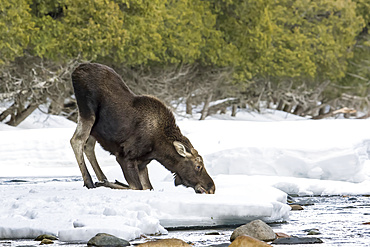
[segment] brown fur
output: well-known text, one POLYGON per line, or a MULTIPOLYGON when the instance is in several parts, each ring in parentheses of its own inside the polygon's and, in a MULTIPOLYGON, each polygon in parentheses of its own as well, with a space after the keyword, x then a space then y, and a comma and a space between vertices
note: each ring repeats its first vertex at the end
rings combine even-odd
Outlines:
POLYGON ((135 189, 152 189, 148 175, 147 164, 153 159, 158 161, 176 175, 175 184, 181 184, 194 188, 196 192, 214 193, 215 189, 214 183, 205 169, 202 159, 189 141, 181 132, 171 111, 157 98, 150 96, 138 96, 133 93, 114 70, 101 64, 87 63, 78 66, 72 74, 72 80, 79 111, 79 118, 76 132, 72 138, 71 143, 83 176, 85 185, 89 188, 95 187, 87 170, 83 157, 83 151, 89 160, 99 180, 107 184, 106 178, 96 160, 94 151, 95 141, 99 142, 103 148, 115 156, 122 169, 130 188, 135 189))

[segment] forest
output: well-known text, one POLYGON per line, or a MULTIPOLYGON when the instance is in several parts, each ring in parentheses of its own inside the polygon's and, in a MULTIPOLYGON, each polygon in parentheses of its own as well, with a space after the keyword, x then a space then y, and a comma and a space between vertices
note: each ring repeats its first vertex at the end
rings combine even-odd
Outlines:
POLYGON ((370 2, 366 0, 143 0, 0 0, 0 121, 15 127, 41 105, 47 106, 47 113, 64 116, 75 122, 77 118, 77 109, 70 77, 73 70, 80 62, 96 62, 105 64, 115 69, 135 93, 154 95, 175 109, 179 105, 186 105, 186 114, 192 114, 196 109, 201 111, 201 120, 212 114, 225 112, 228 107, 234 116, 241 107, 257 111, 268 108, 277 109, 297 115, 318 119, 335 116, 340 113, 352 118, 366 118, 370 116, 370 33, 370 2))

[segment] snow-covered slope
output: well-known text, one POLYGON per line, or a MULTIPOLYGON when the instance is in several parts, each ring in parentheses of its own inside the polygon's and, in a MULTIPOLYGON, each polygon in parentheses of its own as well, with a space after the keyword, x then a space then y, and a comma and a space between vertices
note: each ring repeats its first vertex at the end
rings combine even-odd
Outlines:
MULTIPOLYGON (((173 186, 172 175, 156 162, 149 164, 149 173, 155 191, 120 191, 103 188, 88 190, 82 187, 83 183, 69 141, 74 131, 75 124, 61 118, 50 116, 45 119, 45 115, 36 112, 16 129, 0 123, 0 227, 0 238, 18 238, 33 237, 39 233, 48 232, 56 234, 64 241, 85 241, 97 233, 103 231, 128 239, 133 239, 144 233, 166 233, 165 227, 241 223, 258 218, 268 221, 281 221, 288 217, 290 208, 285 204, 287 195, 283 192, 302 195, 323 194, 370 194, 370 166, 368 154, 370 147, 370 120, 324 120, 316 121, 297 118, 278 112, 268 112, 264 114, 241 113, 236 119, 225 116, 213 117, 204 121, 196 121, 179 117, 178 123, 183 132, 203 156, 207 169, 216 182, 216 195, 196 195, 192 189, 173 186), (14 178, 29 182, 8 182, 14 178)), ((122 173, 114 158, 97 146, 97 156, 103 170, 110 180, 124 180, 122 173)))

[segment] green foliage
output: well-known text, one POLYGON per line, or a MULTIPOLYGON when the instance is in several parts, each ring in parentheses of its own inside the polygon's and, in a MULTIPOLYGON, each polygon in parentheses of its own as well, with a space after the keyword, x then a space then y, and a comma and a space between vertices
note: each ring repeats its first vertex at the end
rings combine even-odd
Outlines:
POLYGON ((330 79, 335 79, 343 77, 347 64, 346 60, 353 55, 352 49, 357 37, 363 26, 363 19, 356 15, 356 4, 347 0, 304 1, 283 0, 277 1, 262 0, 228 1, 215 1, 218 18, 219 27, 225 34, 226 40, 236 46, 239 52, 239 67, 247 78, 260 77, 306 77, 313 78, 318 77, 330 79))
POLYGON ((0 64, 2 64, 9 60, 13 60, 16 56, 22 56, 24 50, 27 46, 29 42, 31 34, 34 30, 34 24, 31 17, 29 5, 29 0, 0 0, 0 64))
POLYGON ((123 1, 121 0, 119 4, 121 5, 121 12, 124 17, 124 22, 122 27, 126 33, 126 40, 125 44, 121 46, 117 46, 112 56, 114 61, 124 63, 127 65, 142 65, 151 62, 161 62, 159 57, 163 50, 163 44, 161 35, 159 33, 159 27, 161 24, 163 19, 162 15, 164 4, 159 0, 139 0, 123 1))
POLYGON ((344 77, 348 62, 353 55, 354 44, 365 23, 369 21, 369 2, 362 0, 353 1, 341 0, 304 1, 290 0, 182 0, 153 1, 147 0, 89 0, 85 1, 63 0, 34 0, 29 2, 18 0, 5 1, 1 0, 0 25, 2 31, 0 46, 4 59, 13 59, 26 49, 33 55, 57 61, 78 57, 88 60, 111 60, 111 63, 123 63, 127 65, 174 64, 198 64, 221 67, 234 67, 237 72, 236 78, 241 81, 261 77, 316 78, 336 79, 344 77))
POLYGON ((369 86, 370 80, 370 35, 369 31, 370 25, 370 2, 362 0, 356 0, 356 9, 357 15, 363 17, 365 25, 361 33, 356 37, 356 43, 353 48, 353 58, 349 59, 348 63, 348 67, 346 71, 346 76, 342 80, 338 81, 338 87, 340 92, 346 91, 362 97, 367 97, 370 92, 369 86))
POLYGON ((352 2, 356 3, 356 10, 357 14, 363 18, 365 22, 365 24, 369 26, 370 24, 370 2, 367 0, 355 0, 352 2))
POLYGON ((332 98, 342 94, 343 90, 331 90, 335 87, 350 89, 363 96, 368 94, 370 32, 370 2, 366 0, 199 0, 89 0, 82 1, 70 0, 0 0, 0 64, 28 55, 58 64, 75 59, 103 62, 117 68, 125 66, 130 67, 144 67, 146 71, 186 66, 193 67, 195 72, 207 67, 209 79, 217 71, 232 71, 226 81, 235 81, 244 86, 249 86, 251 81, 267 81, 278 86, 281 81, 292 81, 292 89, 304 84, 312 89, 324 81, 332 82, 324 97, 332 98))
POLYGON ((302 27, 307 31, 303 34, 311 40, 311 58, 316 65, 317 75, 322 78, 335 80, 344 77, 347 66, 347 60, 353 57, 353 47, 356 41, 356 36, 361 32, 364 23, 362 17, 356 15, 356 6, 353 2, 344 0, 338 1, 327 0, 325 1, 297 1, 294 7, 298 10, 296 14, 303 17, 302 27))
POLYGON ((175 64, 180 63, 190 64, 198 62, 205 65, 210 65, 227 66, 231 64, 232 60, 232 46, 228 45, 223 38, 223 33, 219 30, 215 29, 216 21, 217 16, 211 11, 210 2, 199 0, 186 0, 182 1, 170 0, 166 4, 165 9, 163 23, 160 27, 160 33, 163 39, 165 49, 162 57, 164 61, 175 64))
POLYGON ((123 15, 119 7, 115 2, 102 0, 75 1, 71 0, 60 0, 58 1, 42 1, 34 8, 36 25, 39 29, 38 34, 32 39, 33 51, 35 55, 54 60, 72 58, 80 56, 82 59, 93 60, 101 56, 106 56, 119 47, 124 46, 125 36, 125 31, 123 28, 123 15))

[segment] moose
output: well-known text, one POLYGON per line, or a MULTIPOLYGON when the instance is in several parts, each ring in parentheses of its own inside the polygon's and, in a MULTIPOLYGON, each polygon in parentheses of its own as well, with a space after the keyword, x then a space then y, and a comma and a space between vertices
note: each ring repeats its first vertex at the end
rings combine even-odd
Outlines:
POLYGON ((117 189, 149 190, 153 189, 149 178, 147 165, 153 160, 157 161, 174 174, 175 186, 182 185, 193 188, 197 193, 215 194, 215 184, 205 169, 203 160, 191 143, 181 132, 175 121, 174 115, 168 107, 157 98, 150 96, 134 94, 124 82, 122 78, 110 67, 95 63, 82 63, 72 72, 72 81, 78 108, 78 118, 77 127, 73 136, 70 141, 84 181, 84 186, 90 189, 99 186, 104 186, 117 189), (104 149, 114 155, 122 170, 128 185, 118 182, 109 182, 98 164, 94 150, 97 141, 104 149), (84 160, 84 153, 89 161, 99 182, 94 183, 84 160))

